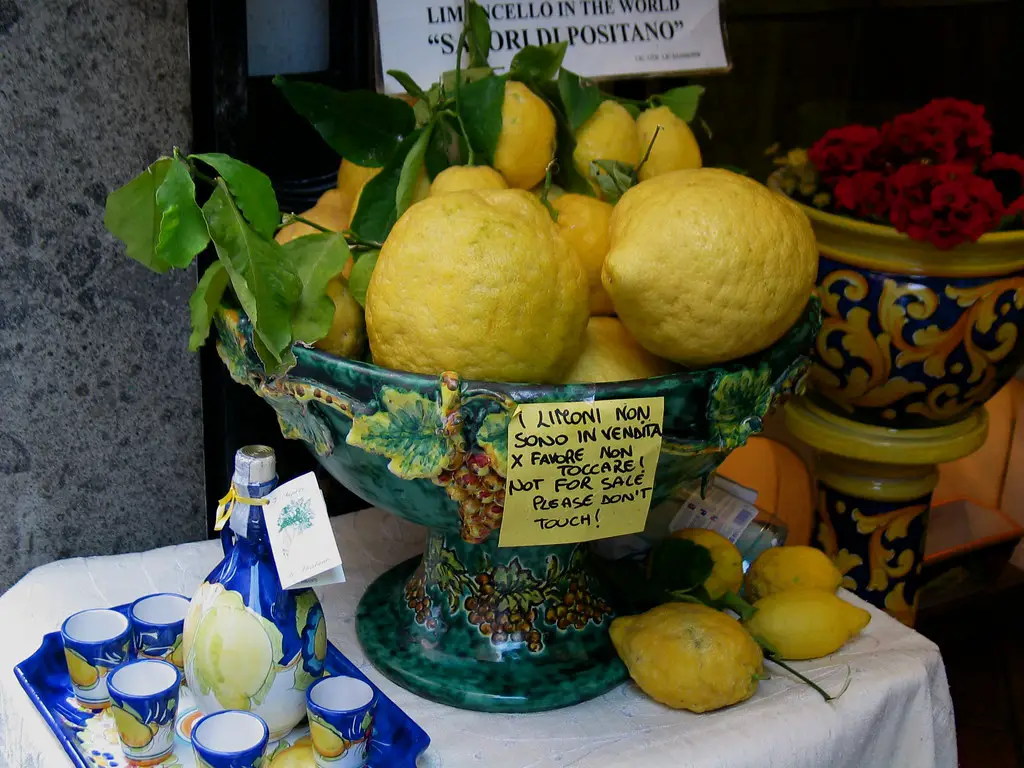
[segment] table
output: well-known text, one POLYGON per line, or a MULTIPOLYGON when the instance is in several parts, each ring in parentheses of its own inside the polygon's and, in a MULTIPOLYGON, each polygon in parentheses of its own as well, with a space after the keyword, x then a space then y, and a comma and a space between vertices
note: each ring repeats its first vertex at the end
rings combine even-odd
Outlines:
MULTIPOLYGON (((853 680, 843 697, 831 704, 775 666, 751 701, 715 713, 698 715, 670 710, 648 699, 630 682, 599 698, 562 711, 522 715, 491 715, 460 710, 421 699, 390 683, 371 667, 355 638, 356 603, 369 582, 392 565, 423 551, 424 530, 373 508, 333 520, 349 582, 318 590, 327 617, 329 638, 428 732, 433 742, 420 761, 421 768, 479 766, 489 768, 538 768, 542 766, 691 766, 695 768, 842 768, 955 766, 957 761, 952 707, 940 652, 934 644, 849 594, 845 598, 872 611, 872 619, 864 633, 833 656, 797 665, 827 691, 840 690, 849 669, 853 680)), ((58 629, 63 618, 77 610, 125 603, 150 592, 172 591, 190 594, 221 557, 219 542, 210 541, 127 555, 70 559, 35 568, 0 599, 0 767, 49 768, 68 764, 64 753, 16 681, 11 667, 37 649, 42 634, 58 629)))

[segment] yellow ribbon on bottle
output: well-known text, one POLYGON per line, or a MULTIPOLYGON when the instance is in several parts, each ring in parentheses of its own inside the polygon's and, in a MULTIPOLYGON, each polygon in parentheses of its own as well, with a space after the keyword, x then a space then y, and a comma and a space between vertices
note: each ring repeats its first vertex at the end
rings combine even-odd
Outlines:
POLYGON ((251 498, 239 495, 233 483, 227 493, 218 501, 217 514, 214 529, 217 532, 221 531, 230 518, 233 512, 235 504, 238 503, 261 506, 266 505, 269 501, 265 498, 251 498))

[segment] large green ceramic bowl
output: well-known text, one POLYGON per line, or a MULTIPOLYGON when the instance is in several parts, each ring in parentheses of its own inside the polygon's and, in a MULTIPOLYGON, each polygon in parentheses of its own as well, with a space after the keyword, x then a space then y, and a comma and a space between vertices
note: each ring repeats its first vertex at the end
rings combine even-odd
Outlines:
POLYGON ((400 685, 432 700, 481 711, 528 712, 565 706, 597 696, 627 677, 607 636, 612 612, 586 568, 587 549, 582 545, 497 548, 504 501, 507 423, 517 404, 664 396, 663 442, 655 478, 653 504, 665 500, 685 482, 706 476, 761 427, 761 420, 781 396, 796 390, 809 363, 806 355, 820 327, 820 305, 813 299, 800 321, 774 346, 752 357, 720 367, 614 384, 553 386, 465 381, 450 373, 435 377, 396 371, 295 346, 297 365, 284 377, 268 378, 253 350, 249 320, 234 310, 218 316, 218 351, 236 381, 250 386, 276 410, 284 436, 304 440, 330 474, 369 503, 429 529, 426 553, 385 573, 367 589, 358 609, 357 630, 365 652, 379 670, 400 685))

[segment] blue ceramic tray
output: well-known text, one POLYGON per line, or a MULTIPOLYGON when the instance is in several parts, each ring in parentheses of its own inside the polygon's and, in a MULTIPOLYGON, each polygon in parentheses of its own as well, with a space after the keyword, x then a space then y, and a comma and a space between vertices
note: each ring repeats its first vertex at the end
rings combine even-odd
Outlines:
MULTIPOLYGON (((130 765, 121 753, 112 716, 106 710, 98 713, 87 710, 77 703, 72 691, 59 631, 44 635, 41 647, 31 656, 15 666, 15 674, 30 698, 77 768, 126 768, 130 765)), ((329 643, 325 666, 329 675, 343 674, 366 680, 379 695, 368 764, 373 768, 414 768, 416 759, 429 745, 428 735, 373 684, 333 645, 329 643)), ((159 768, 194 768, 194 759, 188 735, 199 714, 187 689, 183 686, 176 723, 175 753, 159 768)), ((308 727, 301 725, 269 750, 266 767, 313 765, 312 760, 299 759, 312 754, 308 749, 308 727)), ((114 607, 120 612, 127 613, 128 605, 114 607)))

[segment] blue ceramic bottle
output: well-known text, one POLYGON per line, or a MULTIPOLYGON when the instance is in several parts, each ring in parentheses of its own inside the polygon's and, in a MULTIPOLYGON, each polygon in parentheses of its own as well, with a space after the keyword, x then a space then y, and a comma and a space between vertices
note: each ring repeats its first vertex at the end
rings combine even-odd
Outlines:
POLYGON ((254 711, 268 723, 271 741, 283 737, 305 716, 305 689, 322 674, 327 645, 326 626, 321 605, 312 589, 283 590, 277 573, 261 507, 243 500, 266 497, 277 486, 274 452, 266 446, 248 446, 237 451, 232 486, 237 497, 228 525, 221 534, 225 557, 193 595, 184 627, 183 650, 187 682, 203 714, 229 709, 254 711))

